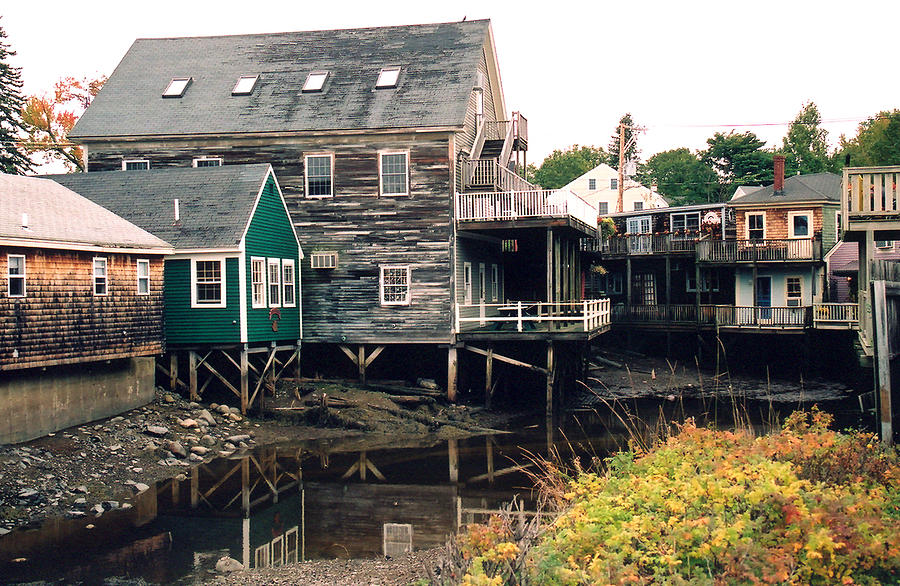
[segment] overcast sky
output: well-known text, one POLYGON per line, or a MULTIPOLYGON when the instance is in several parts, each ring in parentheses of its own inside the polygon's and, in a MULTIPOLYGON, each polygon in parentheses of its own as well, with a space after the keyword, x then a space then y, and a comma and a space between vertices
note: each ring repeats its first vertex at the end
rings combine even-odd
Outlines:
POLYGON ((109 75, 135 38, 253 33, 426 23, 491 18, 508 111, 520 111, 529 121, 529 162, 539 163, 550 151, 574 144, 606 146, 619 118, 626 112, 647 129, 638 142, 644 161, 655 152, 684 146, 699 150, 715 131, 751 130, 773 146, 780 145, 788 125, 806 100, 818 105, 833 144, 842 132, 853 136, 859 121, 884 109, 900 107, 896 33, 900 4, 894 0, 852 2, 771 0, 698 2, 690 1, 490 2, 486 0, 447 2, 326 2, 220 1, 215 3, 159 0, 142 4, 103 0, 78 2, 5 0, 0 23, 8 35, 7 42, 17 54, 10 62, 22 68, 26 94, 45 92, 61 77, 109 75))

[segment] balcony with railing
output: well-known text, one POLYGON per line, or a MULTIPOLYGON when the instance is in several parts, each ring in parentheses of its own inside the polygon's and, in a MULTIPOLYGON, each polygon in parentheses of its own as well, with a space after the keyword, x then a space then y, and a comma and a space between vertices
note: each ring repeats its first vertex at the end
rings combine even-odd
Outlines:
POLYGON ((843 171, 841 207, 841 220, 843 232, 853 232, 871 230, 885 230, 900 231, 900 170, 900 166, 885 166, 881 167, 847 167, 843 171))
POLYGON ((612 324, 655 326, 663 328, 684 327, 761 330, 804 330, 809 328, 850 330, 858 328, 858 304, 824 303, 811 306, 787 307, 673 304, 669 305, 632 305, 616 304, 611 309, 612 324))
POLYGON ((514 172, 498 163, 497 159, 489 158, 472 159, 462 158, 460 165, 461 180, 464 190, 476 188, 481 190, 500 191, 525 191, 538 189, 538 187, 532 184, 514 172))
POLYGON ((805 238, 803 239, 769 239, 747 240, 705 240, 698 243, 697 248, 697 260, 701 262, 720 263, 788 262, 803 261, 822 261, 822 240, 805 238))
POLYGON ((598 217, 596 208, 569 190, 547 190, 534 189, 521 191, 515 190, 499 192, 456 193, 456 216, 459 229, 480 229, 522 227, 533 227, 558 223, 553 221, 561 221, 592 236, 596 235, 598 217))
POLYGON ((699 237, 670 234, 631 234, 626 236, 615 236, 607 238, 583 239, 581 243, 581 250, 585 252, 594 252, 610 257, 636 255, 665 254, 678 254, 682 253, 693 254, 700 241, 699 237))
POLYGON ((457 304, 455 310, 457 329, 461 337, 476 338, 519 339, 546 338, 550 337, 588 339, 608 330, 611 320, 609 299, 600 299, 566 302, 547 302, 513 301, 502 303, 457 304))

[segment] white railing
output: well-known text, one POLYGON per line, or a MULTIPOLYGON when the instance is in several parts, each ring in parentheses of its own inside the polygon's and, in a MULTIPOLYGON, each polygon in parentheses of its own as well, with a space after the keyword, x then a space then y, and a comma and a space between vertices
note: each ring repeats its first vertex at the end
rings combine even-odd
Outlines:
POLYGON ((573 327, 575 331, 586 332, 594 331, 610 324, 610 299, 598 299, 556 303, 517 301, 504 303, 456 304, 457 331, 471 331, 475 329, 484 329, 500 332, 546 331, 566 327, 573 327))
POLYGON ((473 186, 489 186, 502 191, 526 191, 538 189, 534 185, 507 168, 499 164, 493 159, 462 160, 463 185, 467 188, 473 186))
POLYGON ((859 319, 859 305, 856 303, 825 303, 814 305, 813 310, 814 327, 819 328, 841 328, 852 329, 858 327, 859 319))
POLYGON ((705 240, 698 243, 697 250, 697 257, 699 261, 720 262, 736 262, 810 260, 821 260, 821 242, 813 239, 767 239, 763 240, 705 240))
POLYGON ((529 218, 571 217, 580 221, 595 229, 597 228, 597 209, 575 194, 566 190, 529 190, 527 191, 515 191, 472 193, 458 193, 456 197, 456 207, 457 219, 461 221, 499 221, 529 218))

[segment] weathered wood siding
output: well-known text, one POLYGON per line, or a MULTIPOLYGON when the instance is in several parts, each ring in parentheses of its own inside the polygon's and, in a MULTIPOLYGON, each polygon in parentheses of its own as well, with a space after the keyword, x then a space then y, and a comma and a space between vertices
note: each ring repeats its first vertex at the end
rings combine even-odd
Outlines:
POLYGON ((240 342, 239 283, 238 257, 230 257, 225 260, 225 284, 226 306, 222 308, 214 307, 191 308, 191 259, 173 259, 165 261, 165 335, 168 344, 186 345, 240 342))
POLYGON ((195 156, 222 156, 226 164, 270 162, 274 168, 306 257, 302 264, 303 340, 311 342, 386 343, 423 342, 446 343, 451 335, 450 255, 452 188, 450 133, 449 132, 342 136, 290 137, 274 139, 182 140, 89 145, 89 171, 118 170, 123 158, 149 158, 152 167, 190 166, 195 156), (378 152, 388 150, 408 150, 410 196, 379 196, 378 152), (304 154, 334 153, 334 197, 317 199, 304 197, 304 154), (407 306, 381 306, 379 296, 379 266, 387 263, 411 266, 411 303, 407 306), (309 256, 315 251, 338 251, 338 268, 330 270, 311 270, 309 256))
MULTIPOLYGON (((476 116, 476 101, 475 90, 470 95, 467 107, 464 131, 457 136, 457 148, 470 154, 477 133, 476 116)), ((488 73, 487 65, 485 57, 483 53, 478 68, 484 82, 483 90, 484 96, 484 120, 488 122, 496 121, 496 116, 494 102, 494 91, 488 73)))
POLYGON ((0 274, 7 275, 7 254, 24 254, 26 258, 26 298, 9 298, 7 278, 0 279, 0 370, 5 370, 107 359, 154 355, 164 351, 162 324, 162 256, 155 255, 114 254, 41 249, 0 247, 0 274), (98 297, 93 294, 93 257, 107 257, 108 295, 98 297), (137 295, 137 259, 150 260, 150 295, 137 295))
POLYGON ((747 239, 747 214, 765 213, 765 239, 789 239, 790 235, 788 224, 789 212, 802 212, 807 211, 812 213, 813 224, 812 229, 814 234, 823 234, 823 206, 815 204, 811 205, 786 208, 769 208, 741 209, 737 211, 737 239, 747 239))
MULTIPOLYGON (((278 194, 274 179, 270 177, 264 189, 245 238, 247 291, 246 296, 248 342, 255 342, 275 340, 297 340, 300 336, 300 266, 299 251, 291 223, 278 194), (294 280, 295 302, 294 307, 287 307, 282 304, 279 308, 281 317, 278 321, 278 330, 273 332, 268 303, 265 308, 252 308, 252 274, 251 257, 286 259, 293 259, 295 268, 294 280)), ((266 267, 265 271, 266 279, 268 274, 266 267)))

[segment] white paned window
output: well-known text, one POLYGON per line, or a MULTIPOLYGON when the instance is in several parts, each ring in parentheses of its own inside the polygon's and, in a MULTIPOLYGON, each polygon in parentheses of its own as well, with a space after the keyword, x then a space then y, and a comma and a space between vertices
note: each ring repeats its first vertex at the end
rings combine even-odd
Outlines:
POLYGON ((492 301, 496 302, 499 297, 499 272, 497 264, 492 264, 491 271, 491 295, 492 301))
POLYGON ((398 153, 381 153, 379 159, 381 195, 408 195, 408 153, 404 152, 398 153))
POLYGON ((280 263, 279 259, 268 259, 268 277, 269 307, 279 307, 281 304, 281 294, 280 263))
POLYGON ((93 291, 94 295, 102 296, 107 295, 108 291, 107 259, 103 257, 95 257, 93 260, 93 291))
POLYGON ((601 215, 605 215, 609 214, 609 203, 607 202, 598 202, 598 214, 601 215))
POLYGON ((746 215, 747 223, 747 238, 750 240, 763 240, 765 237, 765 213, 749 213, 746 215))
POLYGON ((588 189, 591 190, 596 190, 597 188, 596 186, 597 182, 596 178, 589 178, 588 181, 588 189))
POLYGON ((382 265, 380 268, 380 297, 382 305, 410 305, 410 267, 407 265, 382 265))
POLYGON ((182 97, 192 80, 190 77, 176 77, 171 80, 161 96, 167 98, 182 97))
POLYGON ((238 96, 241 95, 248 95, 252 93, 258 79, 258 75, 247 75, 245 76, 241 76, 237 81, 232 91, 232 95, 238 96))
POLYGON ((294 307, 296 304, 295 270, 294 259, 282 259, 282 280, 283 294, 282 299, 284 307, 294 307))
POLYGON ((400 71, 401 67, 397 66, 389 67, 382 68, 377 79, 376 84, 377 89, 395 88, 398 83, 400 71))
POLYGON ((613 190, 618 189, 618 179, 616 178, 610 178, 610 189, 613 190))
POLYGON ((315 252, 310 254, 310 266, 314 269, 333 269, 337 267, 338 254, 335 252, 315 252))
POLYGON ((671 228, 673 232, 677 232, 684 233, 685 231, 694 232, 699 231, 700 223, 700 219, 698 211, 693 213, 675 213, 671 214, 671 228))
POLYGON ((786 277, 786 303, 788 307, 798 307, 801 305, 802 297, 802 281, 800 276, 790 277, 786 277))
POLYGON ((301 91, 305 93, 318 92, 322 91, 323 87, 328 75, 328 71, 316 71, 308 74, 301 91))
POLYGON ((265 262, 265 258, 253 257, 251 259, 251 306, 254 308, 266 308, 265 262))
POLYGON ((805 212, 789 212, 788 216, 789 232, 790 238, 810 238, 812 235, 812 213, 807 211, 805 212))
POLYGON ((26 297, 26 264, 24 255, 8 255, 8 267, 7 271, 8 293, 9 297, 26 297))
POLYGON ((123 160, 122 165, 122 169, 126 171, 139 170, 149 170, 150 166, 150 161, 145 159, 143 160, 123 160))
POLYGON ((305 156, 305 165, 306 193, 307 197, 329 197, 333 196, 333 155, 329 154, 321 155, 309 155, 305 156))
POLYGON ((225 307, 223 268, 223 260, 193 260, 193 300, 195 306, 212 306, 225 307))
POLYGON ((639 201, 635 201, 633 207, 634 211, 639 211, 643 210, 643 202, 639 201))
POLYGON ((193 159, 192 166, 196 168, 209 167, 215 167, 222 166, 224 163, 223 158, 219 157, 201 157, 193 159))
POLYGON ((136 261, 137 279, 137 295, 150 295, 150 261, 145 259, 139 259, 136 261))

